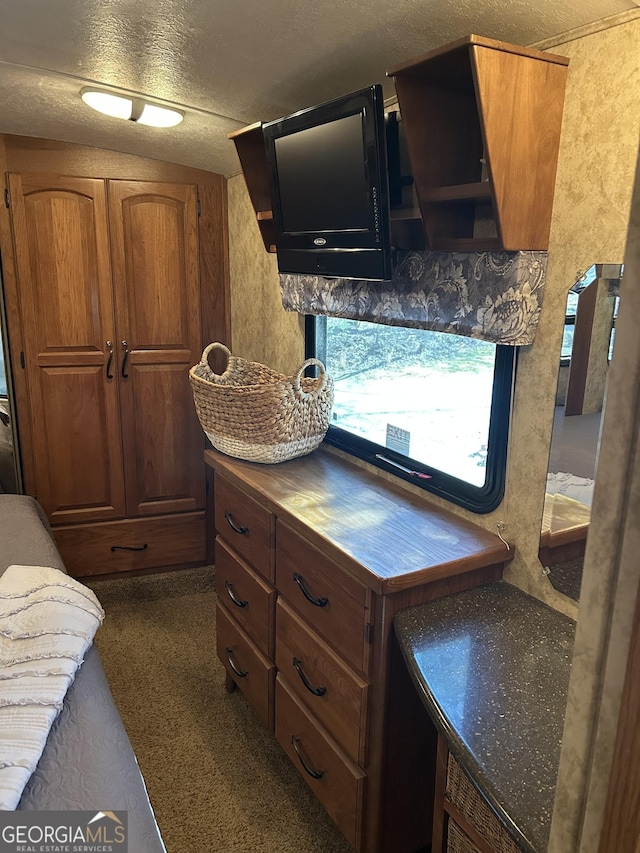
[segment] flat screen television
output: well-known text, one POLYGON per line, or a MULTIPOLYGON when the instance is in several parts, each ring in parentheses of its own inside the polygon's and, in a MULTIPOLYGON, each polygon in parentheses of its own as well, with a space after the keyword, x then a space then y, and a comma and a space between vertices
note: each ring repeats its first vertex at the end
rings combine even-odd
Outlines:
POLYGON ((278 266, 280 272, 380 280, 391 278, 392 263, 385 125, 382 87, 378 84, 266 124, 263 128, 267 163, 270 171, 278 266))

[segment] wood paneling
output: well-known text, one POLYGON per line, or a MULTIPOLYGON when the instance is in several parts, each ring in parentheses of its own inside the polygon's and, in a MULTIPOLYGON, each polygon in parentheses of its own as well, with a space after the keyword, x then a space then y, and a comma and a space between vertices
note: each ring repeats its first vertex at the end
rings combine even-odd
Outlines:
POLYGON ((202 565, 206 554, 206 541, 204 525, 204 512, 130 519, 94 524, 61 525, 53 528, 53 534, 68 571, 74 576, 78 577, 174 566, 202 565))
MULTIPOLYGON (((200 317, 192 364, 196 363, 205 344, 215 339, 230 343, 230 318, 226 179, 221 175, 172 163, 75 144, 5 134, 0 136, 0 165, 3 170, 42 176, 46 183, 53 175, 140 183, 151 181, 161 184, 187 184, 195 187, 199 199, 195 264, 199 264, 200 286, 199 293, 200 317)), ((153 497, 171 478, 176 507, 193 506, 193 493, 184 480, 193 480, 196 468, 202 483, 202 432, 194 426, 189 441, 181 441, 175 436, 184 425, 168 423, 165 410, 170 404, 184 421, 193 417, 193 403, 186 383, 186 391, 174 376, 175 371, 172 367, 149 393, 162 396, 162 402, 154 411, 154 424, 150 434, 143 431, 137 436, 138 446, 143 449, 142 468, 143 489, 130 498, 134 503, 143 495, 144 513, 155 511, 153 497), (151 463, 149 455, 166 452, 168 446, 174 473, 156 471, 158 454, 151 463), (184 456, 189 455, 190 465, 183 466, 184 456)), ((37 495, 35 447, 41 436, 41 424, 32 425, 28 371, 21 367, 21 353, 25 352, 20 307, 24 302, 17 276, 11 225, 14 210, 3 207, 0 214, 0 241, 12 363, 23 476, 27 493, 37 495)), ((175 257, 170 257, 166 264, 145 269, 166 282, 169 268, 175 265, 175 257)), ((116 374, 122 365, 122 347, 115 334, 104 339, 113 341, 115 348, 113 369, 116 374)), ((157 311, 154 322, 164 316, 165 327, 170 327, 175 301, 164 315, 157 311)), ((68 361, 72 367, 79 367, 79 355, 68 352, 68 361)), ((94 460, 83 467, 87 480, 96 464, 94 460)), ((202 486, 198 486, 198 505, 203 505, 202 486)), ((123 467, 109 465, 110 477, 123 467)), ((105 362, 104 354, 96 353, 96 362, 105 362)), ((68 182, 65 177, 57 179, 61 185, 68 182)), ((176 364, 176 352, 172 352, 172 364, 176 364)), ((63 322, 76 321, 63 315, 63 322)), ((166 505, 157 508, 162 512, 170 508, 166 505)), ((168 307, 165 293, 162 307, 168 307)), ((49 359, 44 367, 54 366, 49 359)), ((86 517, 96 514, 92 509, 86 517)))
MULTIPOLYGON (((429 843, 431 832, 436 742, 436 731, 408 673, 392 629, 397 611, 501 578, 504 563, 513 556, 495 536, 468 525, 459 526, 460 520, 438 510, 426 500, 414 501, 378 477, 372 477, 334 453, 319 450, 308 456, 277 465, 258 466, 211 451, 204 452, 207 462, 215 469, 217 518, 230 551, 244 547, 245 533, 233 531, 224 514, 232 506, 234 525, 252 528, 257 517, 264 533, 257 535, 251 553, 264 562, 275 551, 275 612, 277 681, 275 715, 276 737, 359 853, 412 853, 429 843), (316 780, 303 767, 290 739, 295 735, 307 766, 329 772, 316 780), (448 553, 447 546, 457 551, 459 559, 442 568, 435 564, 436 555, 448 553), (393 575, 395 587, 379 592, 379 568, 393 575), (327 688, 319 697, 310 691, 292 660, 296 657, 311 688, 327 688), (502 560, 493 558, 492 540, 498 543, 502 560), (376 549, 376 572, 369 566, 372 550, 376 549), (293 575, 301 581, 308 596, 321 601, 310 602, 293 575), (265 556, 264 541, 271 543, 265 556)), ((227 607, 237 628, 256 651, 266 646, 251 640, 240 628, 243 609, 227 607)), ((246 693, 243 677, 228 675, 227 684, 235 683, 246 693)))
POLYGON ((224 182, 224 177, 218 174, 165 161, 68 142, 8 134, 2 134, 6 151, 8 170, 16 172, 45 172, 53 174, 111 179, 181 183, 193 183, 215 185, 224 182))
POLYGON ((205 458, 227 481, 260 493, 263 507, 281 516, 286 513, 288 526, 360 582, 378 593, 394 593, 491 564, 505 564, 513 558, 513 553, 494 534, 432 504, 425 513, 425 498, 414 495, 346 461, 338 465, 334 455, 323 447, 308 456, 275 466, 257 464, 229 458, 213 450, 206 450, 205 458))
MULTIPOLYGON (((34 482, 33 458, 29 412, 28 390, 24 367, 21 363, 21 356, 25 347, 23 337, 20 313, 17 280, 10 208, 0 203, 0 253, 2 265, 2 287, 6 312, 7 327, 4 336, 13 376, 13 393, 16 415, 14 427, 14 435, 16 458, 20 458, 22 482, 34 482)), ((8 171, 7 153, 4 138, 0 133, 0 171, 5 175, 8 171)))
POLYGON ((579 415, 583 413, 593 326, 596 308, 598 287, 587 287, 579 296, 574 329, 568 380, 565 403, 565 416, 579 415))
POLYGON ((619 719, 603 825, 600 838, 599 853, 638 853, 640 833, 640 742, 640 591, 636 600, 634 625, 631 637, 619 719))
POLYGON ((200 205, 199 234, 200 270, 200 289, 202 312, 202 348, 210 342, 219 341, 225 343, 233 352, 231 330, 230 289, 228 215, 226 181, 220 176, 212 176, 220 179, 212 183, 198 183, 198 194, 200 205))
POLYGON ((304 779, 324 806, 351 845, 359 850, 362 820, 362 801, 364 793, 365 775, 360 768, 352 763, 331 738, 320 728, 300 703, 288 690, 278 674, 276 681, 276 738, 304 779), (320 774, 317 779, 311 773, 320 774))
POLYGON ((216 612, 217 654, 227 670, 229 682, 238 684, 263 723, 270 729, 274 729, 274 702, 273 695, 276 670, 272 661, 261 654, 222 607, 218 603, 216 612))
POLYGON ((188 369, 199 360, 201 339, 196 194, 195 186, 136 182, 113 181, 108 183, 112 257, 120 372, 120 400, 122 423, 127 515, 196 510, 205 506, 204 475, 198 452, 204 448, 204 437, 197 419, 188 382, 188 369))
POLYGON ((235 550, 251 564, 267 581, 274 582, 274 520, 269 510, 232 484, 228 480, 216 473, 215 478, 215 525, 218 532, 222 534, 235 550))
POLYGON ((261 121, 229 134, 228 138, 234 142, 238 156, 240 160, 250 198, 256 217, 265 248, 269 252, 275 252, 275 225, 273 218, 270 177, 267 166, 263 133, 261 121))
POLYGON ((366 734, 368 683, 349 668, 331 648, 317 637, 284 601, 281 597, 276 606, 276 663, 279 671, 301 700, 332 734, 351 758, 362 766, 366 766, 366 734))
POLYGON ((416 189, 429 248, 444 251, 546 250, 548 246, 564 97, 567 58, 472 35, 389 70, 388 75, 394 77, 416 189))
POLYGON ((329 566, 326 556, 278 519, 276 526, 277 548, 276 575, 276 585, 279 591, 302 615, 307 623, 336 648, 340 650, 341 655, 359 671, 367 674, 369 666, 368 626, 372 625, 372 615, 370 611, 370 591, 347 574, 329 566))
POLYGON ((275 614, 275 589, 269 585, 244 562, 235 556, 221 537, 217 537, 215 545, 216 589, 219 604, 227 609, 264 655, 270 658, 274 657, 275 614))
POLYGON ((502 244, 506 250, 533 249, 545 250, 548 246, 564 99, 566 64, 540 60, 544 55, 535 58, 501 50, 491 50, 475 44, 472 49, 474 60, 479 107, 494 195, 498 230, 502 244))
POLYGON ((114 518, 124 515, 124 493, 118 395, 114 364, 109 373, 109 342, 115 340, 105 185, 101 180, 11 175, 10 180, 11 204, 26 363, 29 379, 29 403, 35 482, 30 486, 52 521, 75 521, 114 518))

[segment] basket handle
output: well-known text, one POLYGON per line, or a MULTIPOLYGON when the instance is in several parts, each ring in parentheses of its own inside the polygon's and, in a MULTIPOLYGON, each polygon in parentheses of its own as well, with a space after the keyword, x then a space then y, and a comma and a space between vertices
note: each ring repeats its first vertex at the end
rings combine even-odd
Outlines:
POLYGON ((309 358, 302 363, 292 378, 292 382, 293 388, 296 394, 304 398, 317 394, 325 388, 327 376, 324 364, 316 358, 309 358), (319 383, 313 392, 306 392, 302 389, 301 380, 305 370, 310 366, 317 366, 319 371, 319 383))
POLYGON ((228 370, 229 358, 232 356, 230 351, 222 342, 212 342, 204 349, 201 357, 200 364, 205 365, 210 368, 215 375, 223 375, 228 370), (223 372, 223 374, 216 374, 211 367, 209 360, 210 353, 216 349, 222 351, 226 355, 227 361, 227 366, 223 372))

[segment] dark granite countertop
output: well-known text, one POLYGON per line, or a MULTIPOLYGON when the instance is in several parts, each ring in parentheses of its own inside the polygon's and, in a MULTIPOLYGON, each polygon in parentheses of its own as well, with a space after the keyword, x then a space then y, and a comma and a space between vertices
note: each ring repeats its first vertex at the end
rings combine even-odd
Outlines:
POLYGON ((504 581, 400 611, 393 622, 407 666, 423 701, 452 752, 517 843, 528 853, 542 853, 547 849, 559 759, 575 627, 574 621, 504 581))

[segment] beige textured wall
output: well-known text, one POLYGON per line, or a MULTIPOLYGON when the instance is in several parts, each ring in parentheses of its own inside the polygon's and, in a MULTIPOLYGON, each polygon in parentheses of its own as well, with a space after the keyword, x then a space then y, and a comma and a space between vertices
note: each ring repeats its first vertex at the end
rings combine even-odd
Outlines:
MULTIPOLYGON (((536 343, 521 352, 514 404, 506 495, 502 505, 492 514, 476 516, 447 503, 446 507, 491 530, 502 521, 507 538, 516 545, 516 555, 506 574, 511 582, 575 617, 576 605, 555 591, 544 574, 537 558, 567 290, 580 272, 597 263, 620 263, 623 257, 639 132, 640 100, 640 20, 628 20, 634 13, 628 13, 618 24, 557 45, 552 51, 570 57, 570 61, 548 263, 548 281, 536 343)), ((303 355, 303 331, 299 322, 280 307, 275 259, 264 254, 242 176, 229 180, 232 317, 235 353, 284 365, 287 370, 303 355)), ((410 485, 406 486, 430 500, 434 498, 410 485)))
POLYGON ((506 577, 511 581, 573 616, 577 609, 551 587, 537 560, 536 547, 542 508, 567 291, 580 272, 597 263, 621 263, 624 253, 640 128, 640 20, 624 16, 621 23, 545 48, 570 58, 549 251, 547 286, 540 324, 534 345, 522 353, 516 390, 506 505, 507 536, 514 538, 519 549, 506 577))
POLYGON ((260 362, 288 375, 292 374, 304 359, 304 324, 298 315, 285 312, 280 301, 276 256, 265 251, 243 176, 239 175, 228 180, 229 238, 232 342, 233 355, 260 362))
MULTIPOLYGON (((640 160, 639 156, 635 195, 625 257, 625 272, 621 284, 621 306, 603 424, 601 451, 594 495, 590 537, 587 546, 582 589, 549 848, 549 853, 591 853, 599 849, 598 843, 603 819, 623 688, 640 579, 640 524, 640 446, 638 442, 640 423, 640 338, 637 330, 640 323, 640 160)), ((629 768, 636 779, 627 781, 629 792, 636 790, 640 767, 629 768)))
POLYGON ((512 423, 507 488, 502 506, 490 516, 477 518, 478 523, 490 526, 497 520, 504 521, 506 537, 516 545, 515 558, 507 570, 506 579, 574 617, 577 611, 575 604, 553 589, 540 564, 537 554, 567 292, 579 273, 595 263, 620 263, 623 257, 639 134, 640 112, 640 20, 631 20, 631 14, 615 20, 621 23, 546 47, 570 58, 549 254, 547 285, 539 329, 533 346, 521 350, 512 423))

